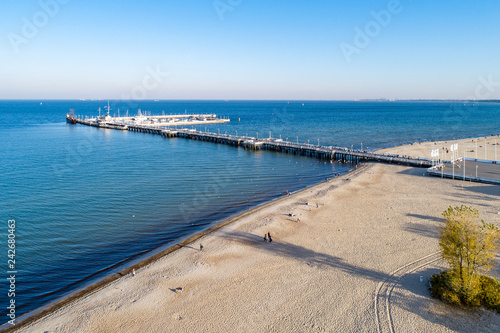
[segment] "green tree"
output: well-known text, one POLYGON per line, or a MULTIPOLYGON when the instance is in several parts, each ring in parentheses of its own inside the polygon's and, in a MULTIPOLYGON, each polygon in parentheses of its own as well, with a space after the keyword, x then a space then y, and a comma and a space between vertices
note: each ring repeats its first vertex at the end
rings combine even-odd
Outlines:
POLYGON ((480 282, 480 274, 484 274, 488 272, 493 265, 492 260, 499 246, 500 232, 493 224, 489 224, 479 219, 479 212, 475 209, 463 205, 459 207, 450 207, 442 214, 446 219, 445 224, 440 233, 440 239, 439 244, 442 250, 442 257, 450 264, 451 272, 450 287, 456 292, 458 297, 467 305, 478 305, 478 295, 481 291, 480 282))

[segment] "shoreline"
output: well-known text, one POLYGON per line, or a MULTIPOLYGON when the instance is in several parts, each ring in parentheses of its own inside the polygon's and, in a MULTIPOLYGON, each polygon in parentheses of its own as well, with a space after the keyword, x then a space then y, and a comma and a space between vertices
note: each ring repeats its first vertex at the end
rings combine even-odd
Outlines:
MULTIPOLYGON (((289 196, 283 196, 264 203, 228 218, 221 221, 202 231, 198 232, 175 244, 163 251, 143 260, 138 263, 108 277, 101 281, 71 295, 45 309, 43 309, 31 316, 26 318, 10 328, 8 327, 4 332, 11 332, 15 330, 24 328, 27 325, 31 324, 52 313, 78 300, 94 294, 103 289, 115 281, 130 274, 134 268, 137 270, 159 261, 166 256, 186 247, 196 241, 225 227, 253 214, 284 202, 289 196)), ((329 182, 333 185, 337 183, 346 184, 350 182, 343 182, 342 178, 348 177, 354 179, 373 167, 379 164, 371 163, 363 163, 357 168, 329 182)), ((328 182, 322 182, 313 184, 293 193, 290 197, 297 197, 306 194, 307 191, 317 190, 328 182)), ((388 151, 397 149, 403 146, 384 149, 388 151)), ((438 143, 428 142, 429 145, 435 145, 438 143)), ((453 142, 451 140, 441 142, 453 142)), ((471 138, 461 140, 471 140, 471 138)), ((435 181, 440 183, 440 180, 435 181)))
MULTIPOLYGON (((174 244, 163 250, 145 258, 134 264, 126 267, 118 272, 105 276, 95 282, 90 282, 78 289, 49 303, 20 316, 21 320, 14 325, 8 326, 8 321, 0 326, 0 332, 13 332, 42 318, 51 313, 60 309, 73 302, 97 292, 113 282, 128 275, 132 274, 133 270, 138 270, 151 264, 159 259, 193 243, 199 239, 254 213, 292 197, 339 178, 347 176, 353 177, 361 172, 368 167, 371 163, 363 162, 358 167, 336 178, 311 184, 290 193, 290 196, 283 195, 273 198, 258 205, 227 217, 219 221, 212 222, 209 227, 185 236, 178 241, 173 241, 174 244)), ((151 249, 152 253, 159 249, 151 249)))

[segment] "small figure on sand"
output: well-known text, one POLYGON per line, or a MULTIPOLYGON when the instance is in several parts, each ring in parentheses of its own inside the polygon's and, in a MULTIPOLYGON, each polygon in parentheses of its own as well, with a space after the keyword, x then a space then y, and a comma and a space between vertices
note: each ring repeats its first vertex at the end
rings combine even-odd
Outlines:
POLYGON ((300 218, 297 218, 297 222, 300 222, 300 218))
POLYGON ((182 287, 177 287, 176 289, 175 287, 175 292, 178 293, 178 292, 182 293, 183 289, 182 287))
POLYGON ((288 189, 286 192, 287 197, 289 194, 288 189))
POLYGON ((203 246, 200 242, 200 251, 204 250, 203 249, 203 246))
POLYGON ((316 202, 316 207, 319 208, 319 204, 317 203, 316 202))
POLYGON ((267 234, 269 241, 270 242, 272 242, 272 239, 269 231, 267 234))
POLYGON ((265 234, 263 240, 264 241, 266 242, 267 240, 267 234, 265 234))
POLYGON ((132 271, 132 277, 135 277, 136 273, 134 268, 132 271))

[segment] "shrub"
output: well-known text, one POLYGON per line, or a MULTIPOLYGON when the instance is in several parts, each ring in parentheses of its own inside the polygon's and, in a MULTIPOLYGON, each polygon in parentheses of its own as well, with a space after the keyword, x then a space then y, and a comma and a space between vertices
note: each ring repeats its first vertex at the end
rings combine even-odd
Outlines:
POLYGON ((500 282, 496 279, 484 276, 481 276, 480 280, 481 282, 481 295, 482 303, 487 309, 495 310, 500 313, 500 282))
POLYGON ((464 294, 456 283, 456 274, 451 270, 436 274, 431 277, 431 296, 452 305, 462 305, 472 307, 476 307, 482 305, 491 310, 494 310, 500 313, 500 281, 486 276, 480 275, 478 279, 480 281, 476 294, 464 294))
POLYGON ((440 299, 445 302, 454 305, 460 305, 462 304, 461 300, 456 291, 453 287, 452 279, 452 271, 446 271, 441 273, 433 275, 430 280, 431 284, 431 295, 432 297, 440 299))

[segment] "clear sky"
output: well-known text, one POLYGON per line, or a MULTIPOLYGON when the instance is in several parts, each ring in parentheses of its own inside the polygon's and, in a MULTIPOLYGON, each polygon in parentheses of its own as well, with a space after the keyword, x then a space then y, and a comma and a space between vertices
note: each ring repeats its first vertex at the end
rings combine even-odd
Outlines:
POLYGON ((337 0, 298 1, 230 0, 151 0, 141 1, 119 0, 1 0, 0 5, 0 99, 62 99, 85 98, 121 99, 132 98, 157 99, 300 99, 343 100, 380 98, 399 99, 500 98, 500 0, 442 0, 337 0))

